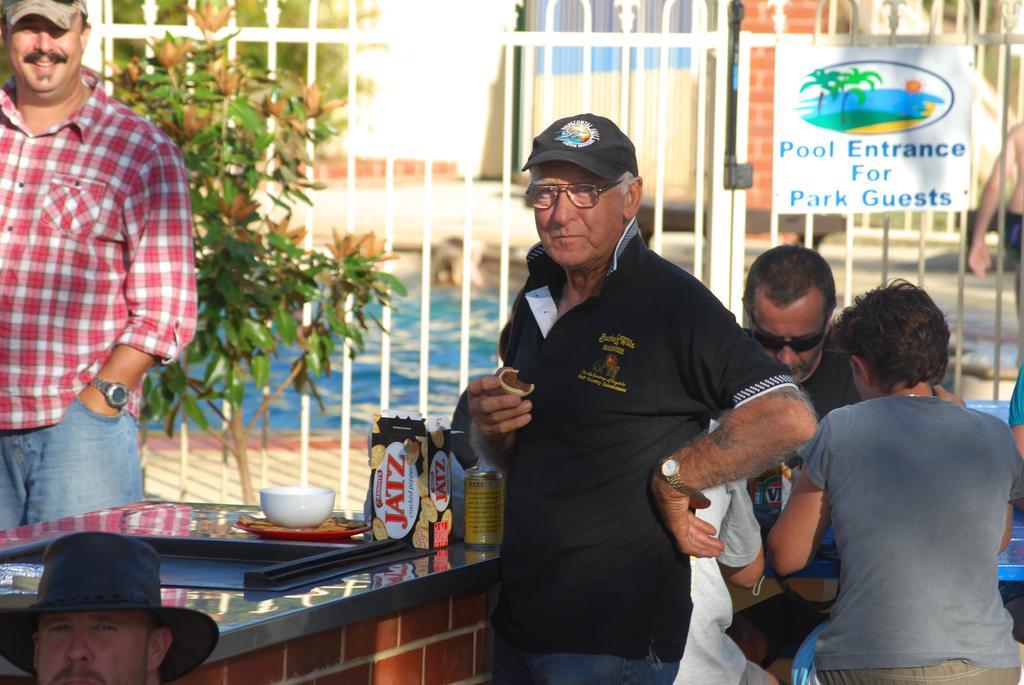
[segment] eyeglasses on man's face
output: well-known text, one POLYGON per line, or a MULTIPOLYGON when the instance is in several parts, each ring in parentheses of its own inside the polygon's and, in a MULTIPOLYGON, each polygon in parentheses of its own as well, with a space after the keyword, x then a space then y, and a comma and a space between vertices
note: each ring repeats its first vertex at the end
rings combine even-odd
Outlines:
POLYGON ((554 205, 560 193, 564 192, 574 206, 580 209, 586 209, 594 207, 598 202, 602 193, 619 185, 619 181, 615 180, 603 185, 587 183, 559 184, 531 184, 526 191, 526 195, 533 207, 537 209, 548 209, 554 205))
POLYGON ((780 352, 784 347, 788 347, 794 352, 798 353, 810 351, 819 345, 823 340, 826 334, 825 328, 819 333, 803 336, 786 338, 772 335, 754 329, 753 336, 758 343, 767 350, 774 352, 780 352))

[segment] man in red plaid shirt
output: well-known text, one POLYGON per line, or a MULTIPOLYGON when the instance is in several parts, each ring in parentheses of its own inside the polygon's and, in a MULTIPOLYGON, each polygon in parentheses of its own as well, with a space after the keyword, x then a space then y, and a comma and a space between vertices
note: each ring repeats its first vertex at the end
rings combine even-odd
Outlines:
POLYGON ((3 0, 2 38, 14 75, 0 92, 0 458, 0 529, 79 513, 141 499, 142 488, 136 436, 140 381, 152 363, 174 361, 194 334, 196 308, 191 213, 186 175, 179 150, 158 128, 106 95, 97 76, 80 65, 89 33, 84 0, 3 0))

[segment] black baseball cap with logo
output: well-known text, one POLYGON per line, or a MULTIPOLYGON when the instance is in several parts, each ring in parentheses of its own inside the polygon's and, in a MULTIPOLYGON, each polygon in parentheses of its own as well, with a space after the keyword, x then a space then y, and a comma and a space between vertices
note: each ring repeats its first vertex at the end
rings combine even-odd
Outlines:
POLYGON ((603 178, 616 179, 626 172, 638 176, 638 167, 634 145, 626 135, 608 118, 590 113, 585 113, 558 119, 533 140, 532 152, 521 170, 525 171, 536 165, 551 162, 571 162, 603 178))

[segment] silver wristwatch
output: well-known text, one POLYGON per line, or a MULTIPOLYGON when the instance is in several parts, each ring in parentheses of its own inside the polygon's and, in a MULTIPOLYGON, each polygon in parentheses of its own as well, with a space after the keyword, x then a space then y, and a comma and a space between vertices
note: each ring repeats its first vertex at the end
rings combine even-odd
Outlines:
POLYGON ((107 403, 111 408, 120 409, 124 407, 127 403, 130 395, 128 388, 122 383, 94 378, 89 385, 97 389, 102 393, 107 403))
POLYGON ((675 490, 692 498, 695 495, 701 495, 700 491, 693 488, 682 481, 679 475, 680 467, 678 462, 675 458, 670 456, 662 461, 660 467, 661 474, 669 485, 675 490))

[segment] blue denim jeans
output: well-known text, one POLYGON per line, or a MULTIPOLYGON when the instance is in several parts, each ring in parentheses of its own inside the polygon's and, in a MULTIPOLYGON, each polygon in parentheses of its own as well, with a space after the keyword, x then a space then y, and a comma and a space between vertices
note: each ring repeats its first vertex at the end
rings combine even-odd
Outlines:
POLYGON ((652 656, 639 659, 629 659, 617 656, 568 653, 534 653, 520 650, 496 635, 492 663, 492 684, 497 685, 672 685, 678 672, 679 662, 663 663, 652 656))
POLYGON ((134 416, 122 410, 118 415, 109 417, 92 412, 76 399, 69 407, 60 423, 42 428, 0 431, 0 530, 142 500, 142 480, 137 441, 137 425, 134 416))

